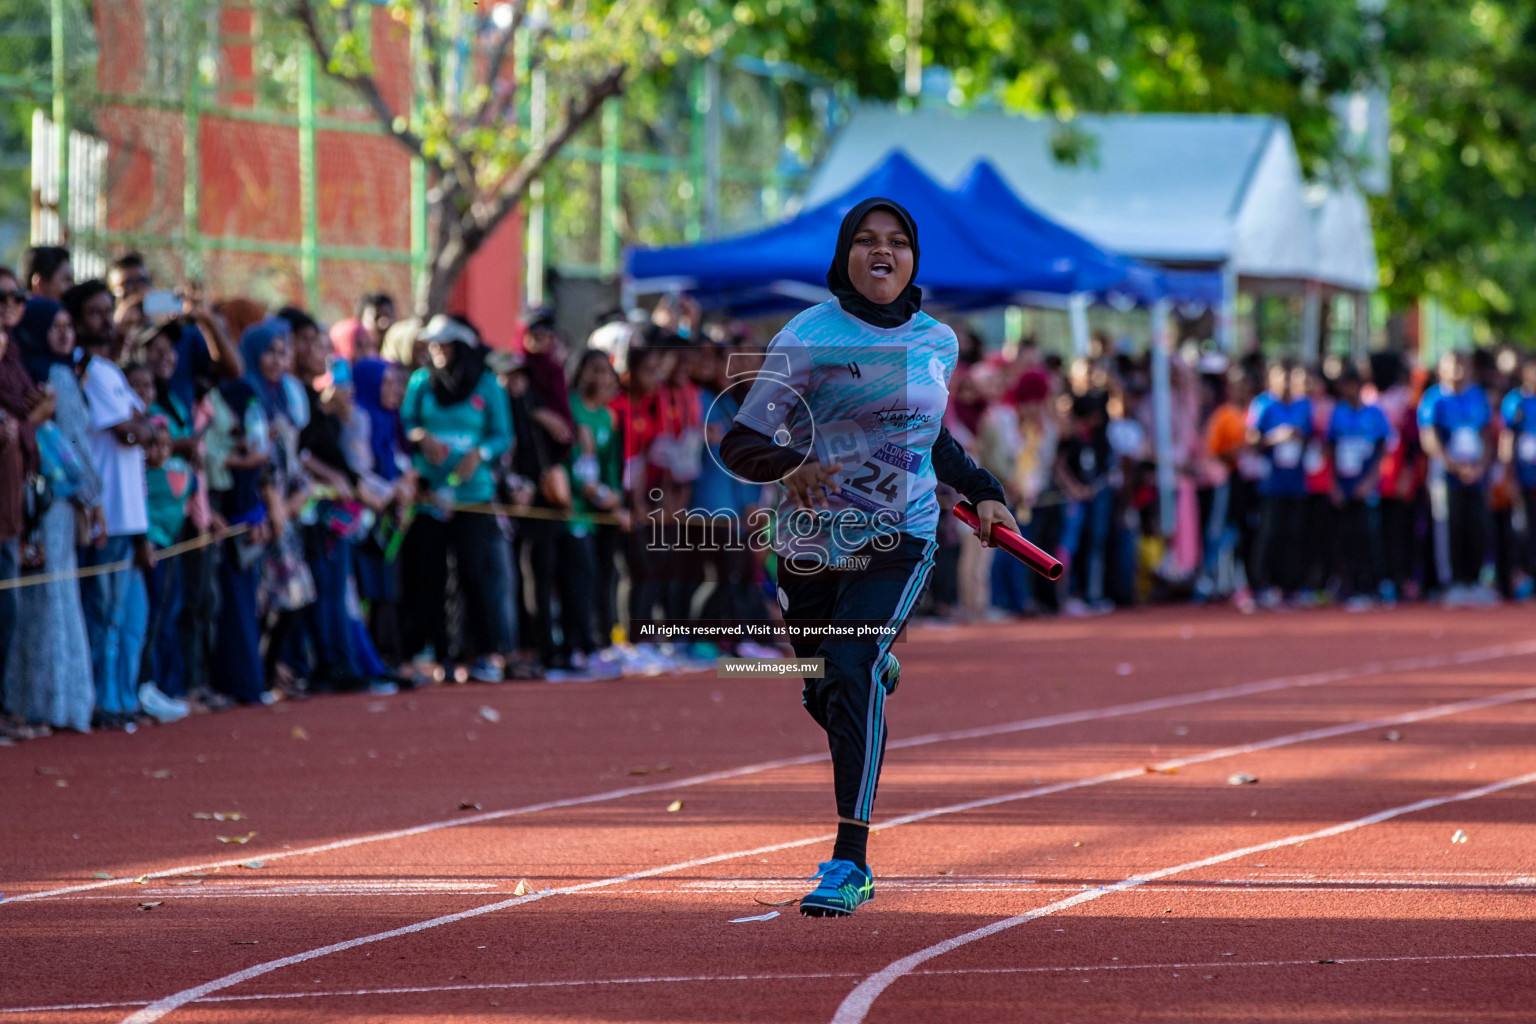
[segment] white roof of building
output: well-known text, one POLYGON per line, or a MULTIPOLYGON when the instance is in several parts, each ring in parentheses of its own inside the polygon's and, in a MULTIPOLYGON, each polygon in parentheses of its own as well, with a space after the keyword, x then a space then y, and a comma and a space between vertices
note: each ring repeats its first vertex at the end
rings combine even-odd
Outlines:
POLYGON ((1314 279, 1348 289, 1374 289, 1377 269, 1368 215, 1357 193, 1344 192, 1313 210, 1289 130, 1281 120, 1265 116, 1152 114, 1086 115, 1072 124, 1092 139, 1087 155, 1074 166, 1054 159, 1050 142, 1060 128, 1055 121, 990 112, 923 110, 905 114, 884 106, 857 110, 840 132, 804 199, 809 207, 844 191, 895 148, 901 148, 935 179, 952 186, 978 158, 990 160, 1024 201, 1106 248, 1133 257, 1166 262, 1233 263, 1240 276, 1295 280, 1314 279))

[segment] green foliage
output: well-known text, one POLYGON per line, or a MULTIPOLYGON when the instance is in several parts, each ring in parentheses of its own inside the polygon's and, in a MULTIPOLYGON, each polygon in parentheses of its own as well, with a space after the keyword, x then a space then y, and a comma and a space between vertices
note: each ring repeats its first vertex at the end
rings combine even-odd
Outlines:
POLYGON ((1386 42, 1391 58, 1392 155, 1394 170, 1393 190, 1373 203, 1384 284, 1391 298, 1399 303, 1430 293, 1459 314, 1483 320, 1498 334, 1528 344, 1536 330, 1536 297, 1528 284, 1536 273, 1536 49, 1536 13, 1528 3, 1420 1, 1389 10, 1386 42))

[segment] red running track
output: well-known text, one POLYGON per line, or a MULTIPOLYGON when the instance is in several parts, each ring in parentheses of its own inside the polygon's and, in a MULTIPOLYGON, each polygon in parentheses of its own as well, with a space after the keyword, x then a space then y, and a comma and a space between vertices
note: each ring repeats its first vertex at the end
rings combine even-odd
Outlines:
POLYGON ((1536 749, 1536 649, 1527 608, 1453 613, 1421 608, 1358 615, 1324 612, 1239 618, 1223 610, 1164 610, 1086 621, 917 630, 899 650, 905 666, 871 848, 879 897, 850 920, 803 919, 788 905, 830 845, 830 768, 792 682, 685 677, 586 684, 447 687, 389 698, 331 698, 205 717, 139 733, 57 737, 0 750, 0 1022, 747 1021, 1524 1021, 1536 1018, 1536 749), (238 811, 239 821, 192 817, 238 811))

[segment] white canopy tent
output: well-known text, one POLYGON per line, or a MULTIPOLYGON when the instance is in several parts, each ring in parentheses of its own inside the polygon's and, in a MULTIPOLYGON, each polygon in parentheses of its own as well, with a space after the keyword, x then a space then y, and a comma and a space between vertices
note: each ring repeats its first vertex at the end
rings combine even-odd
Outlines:
POLYGON ((1308 190, 1288 127, 1279 119, 1264 116, 1150 114, 1084 115, 1071 128, 1087 137, 1085 152, 1075 164, 1055 159, 1051 142, 1062 127, 1054 121, 1001 114, 927 110, 905 113, 881 106, 857 110, 838 136, 804 199, 813 205, 848 188, 898 144, 938 181, 952 185, 977 159, 990 159, 1024 201, 1102 246, 1125 255, 1175 266, 1220 267, 1229 281, 1218 325, 1223 348, 1234 348, 1236 288, 1307 295, 1311 327, 1302 344, 1309 355, 1317 351, 1316 311, 1325 289, 1367 295, 1377 282, 1375 252, 1365 202, 1356 191, 1308 190))

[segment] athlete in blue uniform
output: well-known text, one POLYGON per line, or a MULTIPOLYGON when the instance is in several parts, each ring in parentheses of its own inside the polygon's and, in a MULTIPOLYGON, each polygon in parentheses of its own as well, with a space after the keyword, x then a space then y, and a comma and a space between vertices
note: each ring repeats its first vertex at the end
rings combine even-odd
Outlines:
POLYGON ((1381 572, 1379 504, 1380 465, 1393 431, 1379 406, 1363 403, 1361 372, 1352 364, 1345 364, 1337 380, 1339 399, 1332 412, 1327 437, 1334 474, 1332 501, 1338 510, 1335 553, 1347 608, 1356 609, 1367 607, 1379 581, 1381 572))
POLYGON ((1253 558, 1257 578, 1252 581, 1261 607, 1279 606, 1282 597, 1291 595, 1304 583, 1300 572, 1306 563, 1299 550, 1304 532, 1307 494, 1304 452, 1313 434, 1313 408, 1306 394, 1306 371, 1288 360, 1269 368, 1266 393, 1256 398, 1250 409, 1250 443, 1265 457, 1267 472, 1258 485, 1260 516, 1253 558))
POLYGON ((1465 353, 1447 353, 1439 362, 1440 381, 1425 391, 1418 409, 1421 443, 1430 461, 1428 484, 1433 525, 1437 576, 1448 605, 1485 602, 1493 597, 1478 586, 1486 555, 1487 511, 1485 488, 1494 449, 1493 419, 1489 399, 1484 389, 1469 380, 1469 359, 1465 353))
POLYGON ((1521 367, 1520 385, 1507 393, 1501 404, 1503 431, 1501 442, 1501 457, 1513 483, 1512 493, 1526 524, 1524 534, 1526 543, 1521 558, 1521 566, 1527 574, 1526 588, 1531 577, 1536 577, 1536 531, 1531 528, 1532 517, 1536 515, 1536 358, 1527 357, 1521 367))
POLYGON ((927 584, 936 551, 937 482, 945 482, 976 503, 986 544, 994 523, 1017 529, 996 478, 976 466, 941 425, 959 349, 954 332, 919 310, 917 227, 908 213, 892 199, 874 198, 857 205, 844 219, 827 281, 834 298, 799 314, 772 340, 763 365, 719 450, 727 469, 749 480, 780 483, 783 492, 775 526, 779 600, 787 624, 819 633, 793 641, 798 658, 824 658, 824 679, 806 678, 802 703, 828 736, 839 822, 831 858, 819 866, 817 888, 800 901, 802 915, 846 916, 873 896, 873 879, 866 860, 868 831, 886 743, 885 702, 898 683, 900 667, 890 648, 927 584), (872 627, 862 636, 836 631, 872 627))

